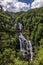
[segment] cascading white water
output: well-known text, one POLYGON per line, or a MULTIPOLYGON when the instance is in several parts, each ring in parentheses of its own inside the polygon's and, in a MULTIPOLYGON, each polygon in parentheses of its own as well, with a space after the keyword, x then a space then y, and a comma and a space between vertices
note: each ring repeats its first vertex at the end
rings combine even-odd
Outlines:
POLYGON ((19 29, 22 30, 23 27, 21 23, 17 24, 19 25, 19 29))
POLYGON ((25 50, 23 48, 23 46, 24 42, 23 44, 24 40, 26 40, 22 34, 23 33, 20 33, 19 38, 20 43, 20 47, 21 51, 25 50))
POLYGON ((32 49, 32 45, 30 40, 28 41, 26 40, 24 36, 23 36, 21 31, 23 27, 24 26, 20 23, 18 23, 19 28, 20 32, 18 33, 20 33, 19 37, 20 45, 20 49, 23 53, 23 57, 24 56, 28 54, 24 54, 28 52, 27 49, 29 49, 30 53, 30 59, 32 62, 33 58, 33 54, 32 49))
POLYGON ((29 42, 29 47, 31 56, 30 60, 32 61, 33 60, 33 56, 32 47, 31 41, 27 41, 29 42))
POLYGON ((27 41, 24 36, 22 35, 22 33, 20 33, 20 35, 19 35, 19 41, 20 41, 20 50, 23 52, 23 55, 25 55, 25 52, 26 52, 27 48, 30 50, 30 55, 31 55, 31 58, 30 58, 31 61, 33 60, 32 44, 31 44, 31 41, 27 41), (26 47, 25 46, 23 46, 23 44, 26 45, 26 47), (25 41, 26 43, 23 42, 25 41), (24 48, 23 48, 24 47, 24 48), (28 47, 29 47, 29 48, 28 47))

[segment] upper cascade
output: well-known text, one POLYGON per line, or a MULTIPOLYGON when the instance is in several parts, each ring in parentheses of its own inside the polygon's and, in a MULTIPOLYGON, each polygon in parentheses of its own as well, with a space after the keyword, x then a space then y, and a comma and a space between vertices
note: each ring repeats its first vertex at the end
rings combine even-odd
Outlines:
POLYGON ((23 25, 19 22, 17 22, 16 26, 19 31, 22 32, 23 28, 23 25))

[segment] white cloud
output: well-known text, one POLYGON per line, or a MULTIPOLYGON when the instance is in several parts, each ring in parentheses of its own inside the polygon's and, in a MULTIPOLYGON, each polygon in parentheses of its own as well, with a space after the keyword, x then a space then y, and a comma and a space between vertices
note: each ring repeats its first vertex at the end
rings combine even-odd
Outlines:
POLYGON ((34 0, 31 4, 31 6, 30 8, 30 4, 24 3, 25 2, 20 2, 17 0, 0 0, 0 5, 2 5, 4 10, 6 11, 6 10, 11 12, 15 12, 26 11, 33 8, 38 8, 43 6, 43 0, 34 0))
POLYGON ((43 6, 43 0, 34 0, 31 5, 31 8, 38 8, 43 6))
POLYGON ((1 4, 0 2, 0 5, 2 5, 4 10, 6 11, 6 10, 14 12, 25 11, 29 10, 30 8, 30 4, 25 3, 21 2, 20 2, 17 0, 0 0, 1 4))

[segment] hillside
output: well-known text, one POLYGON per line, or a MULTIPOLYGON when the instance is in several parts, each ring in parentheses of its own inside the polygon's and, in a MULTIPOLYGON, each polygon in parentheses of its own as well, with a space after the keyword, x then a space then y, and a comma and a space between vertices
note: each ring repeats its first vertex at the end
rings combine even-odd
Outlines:
POLYGON ((15 13, 9 12, 5 12, 0 10, 0 65, 43 65, 43 6, 42 8, 30 10, 26 12, 19 12, 15 13), (32 43, 34 47, 34 58, 33 62, 30 63, 30 62, 23 58, 22 52, 20 52, 19 46, 18 33, 17 29, 15 25, 17 22, 21 22, 24 27, 23 28, 22 34, 24 35, 27 40, 31 40, 32 43))

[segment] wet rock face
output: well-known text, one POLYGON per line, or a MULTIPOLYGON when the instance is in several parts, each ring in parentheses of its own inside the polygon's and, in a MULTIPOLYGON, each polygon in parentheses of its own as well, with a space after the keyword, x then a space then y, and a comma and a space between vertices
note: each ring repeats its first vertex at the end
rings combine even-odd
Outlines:
POLYGON ((25 58, 31 61, 33 60, 33 50, 32 45, 30 39, 28 42, 22 34, 23 26, 19 21, 17 24, 17 28, 19 32, 19 36, 20 46, 20 51, 24 52, 23 53, 24 58, 25 58))

